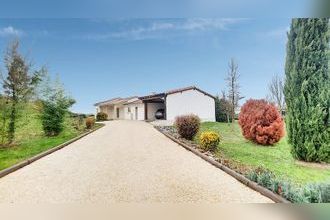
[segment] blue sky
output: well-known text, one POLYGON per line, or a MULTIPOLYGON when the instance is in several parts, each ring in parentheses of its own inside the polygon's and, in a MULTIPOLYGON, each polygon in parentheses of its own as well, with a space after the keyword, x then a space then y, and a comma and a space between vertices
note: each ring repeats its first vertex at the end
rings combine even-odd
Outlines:
MULTIPOLYGON (((67 90, 77 101, 72 110, 76 112, 94 112, 93 103, 113 97, 135 95, 143 95, 191 85, 195 85, 213 94, 217 94, 226 88, 225 79, 228 67, 228 61, 233 57, 238 63, 241 76, 240 81, 242 94, 247 98, 264 98, 267 94, 267 85, 274 74, 284 75, 286 32, 290 24, 290 18, 252 18, 198 18, 176 19, 112 19, 0 19, 0 52, 4 53, 7 43, 15 37, 19 37, 22 45, 21 51, 33 60, 36 68, 46 65, 52 75, 58 74, 64 83, 67 90)), ((4 71, 2 59, 0 66, 4 71)))
POLYGON ((189 17, 249 17, 268 18, 302 17, 311 14, 316 4, 326 0, 232 0, 137 0, 55 0, 1 0, 0 17, 5 18, 89 18, 93 17, 104 18, 150 18, 189 17))

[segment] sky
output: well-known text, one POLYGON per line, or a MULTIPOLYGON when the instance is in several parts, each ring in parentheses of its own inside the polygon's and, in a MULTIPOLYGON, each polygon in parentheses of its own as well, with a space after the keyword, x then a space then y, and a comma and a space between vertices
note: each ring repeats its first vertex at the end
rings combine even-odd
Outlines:
MULTIPOLYGON (((266 19, 250 18, 191 18, 169 19, 46 19, 0 19, 0 50, 2 56, 9 42, 16 38, 21 40, 21 52, 33 62, 35 70, 45 65, 52 76, 58 75, 63 83, 67 91, 77 102, 70 110, 81 113, 91 113, 95 111, 93 104, 97 102, 115 97, 122 97, 136 95, 145 95, 155 92, 162 92, 172 89, 194 85, 212 94, 220 94, 222 90, 227 90, 225 79, 228 71, 228 62, 232 57, 237 61, 240 76, 241 93, 245 98, 242 102, 250 98, 265 98, 268 92, 268 83, 275 74, 284 75, 286 35, 291 21, 289 18, 270 18, 266 19)), ((0 69, 4 72, 3 58, 0 60, 0 69)))
POLYGON ((55 0, 1 0, 0 17, 5 18, 73 18, 128 18, 143 18, 196 17, 256 17, 260 18, 265 17, 281 18, 290 17, 303 17, 312 14, 318 4, 329 0, 236 0, 137 0, 55 0))

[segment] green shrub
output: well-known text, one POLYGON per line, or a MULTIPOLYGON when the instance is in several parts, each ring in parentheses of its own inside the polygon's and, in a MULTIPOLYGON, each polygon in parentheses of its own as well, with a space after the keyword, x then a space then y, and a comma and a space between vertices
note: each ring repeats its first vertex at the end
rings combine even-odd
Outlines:
POLYGON ((245 176, 252 181, 256 182, 260 185, 280 195, 286 199, 294 203, 330 203, 330 184, 325 184, 319 183, 309 184, 304 187, 299 187, 294 185, 290 182, 281 180, 276 178, 273 174, 268 171, 263 171, 253 170, 245 176))
POLYGON ((260 185, 265 187, 266 188, 271 189, 272 187, 272 182, 273 174, 272 174, 269 172, 263 172, 259 174, 257 179, 257 183, 260 185))
POLYGON ((86 128, 88 129, 92 129, 93 128, 95 124, 95 120, 94 117, 88 117, 88 119, 87 117, 85 122, 86 124, 86 128))
POLYGON ((181 137, 191 141, 198 132, 200 127, 200 120, 198 116, 192 114, 190 115, 185 115, 176 117, 175 122, 175 127, 176 127, 178 132, 181 137))
POLYGON ((104 121, 108 119, 108 114, 103 112, 98 112, 96 118, 97 121, 104 121))
POLYGON ((221 97, 221 99, 218 95, 215 100, 215 111, 216 121, 219 122, 232 122, 232 116, 231 109, 232 111, 231 103, 224 97, 226 96, 221 97))
POLYGON ((62 84, 58 79, 53 82, 45 69, 44 75, 45 74, 44 78, 39 86, 40 94, 40 99, 42 104, 41 111, 41 116, 42 124, 44 132, 47 136, 56 136, 63 130, 65 117, 70 114, 69 109, 75 102, 75 100, 68 96, 65 91, 62 84))
POLYGON ((199 138, 200 140, 200 146, 203 150, 208 151, 215 151, 217 147, 220 142, 220 135, 213 131, 204 131, 206 132, 202 132, 199 138))
POLYGON ((43 102, 43 104, 42 117, 41 115, 43 129, 46 135, 49 136, 55 136, 59 134, 63 129, 63 124, 65 116, 69 107, 73 104, 73 100, 64 98, 65 99, 57 100, 48 100, 43 102))
POLYGON ((255 172, 254 170, 250 172, 246 175, 247 178, 254 182, 257 182, 258 178, 258 176, 257 172, 255 172))
POLYGON ((330 203, 330 184, 321 184, 320 187, 321 197, 321 201, 324 203, 330 203))
POLYGON ((330 91, 329 86, 330 82, 329 71, 329 44, 330 46, 329 27, 329 18, 294 18, 291 23, 291 29, 288 34, 287 51, 285 70, 286 79, 285 80, 284 92, 286 103, 286 122, 288 141, 292 147, 292 154, 297 159, 306 161, 325 162, 330 163, 330 148, 329 144, 330 136, 329 128, 330 118, 330 112, 329 103, 330 91))
POLYGON ((276 179, 277 178, 272 178, 271 181, 271 187, 269 189, 274 192, 278 194, 280 194, 281 187, 281 183, 280 180, 276 179))
POLYGON ((313 203, 318 203, 322 201, 321 194, 320 186, 313 184, 308 184, 303 190, 303 194, 306 200, 307 201, 313 203))
POLYGON ((298 189, 293 185, 289 182, 286 181, 281 184, 281 188, 282 190, 281 195, 288 200, 294 203, 302 203, 307 201, 304 198, 302 192, 301 194, 301 190, 298 189))

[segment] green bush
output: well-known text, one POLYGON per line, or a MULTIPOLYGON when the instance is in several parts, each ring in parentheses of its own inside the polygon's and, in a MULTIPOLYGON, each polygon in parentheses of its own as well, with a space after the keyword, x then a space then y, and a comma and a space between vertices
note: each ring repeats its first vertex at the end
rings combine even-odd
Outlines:
POLYGON ((258 184, 267 188, 270 189, 272 188, 272 181, 273 175, 269 172, 263 172, 258 175, 257 182, 258 184))
POLYGON ((324 203, 330 203, 330 184, 322 184, 320 185, 321 201, 324 203))
POLYGON ((217 147, 220 142, 220 135, 217 133, 213 131, 204 131, 206 132, 202 132, 199 138, 200 141, 200 145, 203 150, 208 151, 215 151, 217 147))
POLYGON ((257 172, 253 171, 252 171, 247 174, 246 175, 247 178, 254 182, 257 182, 258 180, 258 176, 257 172))
POLYGON ((47 136, 56 136, 63 130, 64 126, 64 120, 66 115, 69 115, 69 109, 76 101, 65 94, 65 91, 58 79, 53 85, 50 81, 45 81, 45 85, 43 85, 42 90, 43 90, 42 105, 41 117, 43 129, 47 136))
POLYGON ((294 203, 330 203, 330 184, 319 183, 309 184, 304 187, 299 187, 294 185, 290 182, 281 180, 275 177, 271 172, 267 171, 261 171, 253 170, 246 175, 247 178, 272 191, 280 195, 286 199, 294 203))
POLYGON ((190 115, 185 115, 176 117, 175 122, 175 127, 176 127, 178 132, 181 137, 191 141, 198 132, 200 127, 200 120, 198 116, 192 114, 190 115))
POLYGON ((97 121, 104 121, 108 119, 108 115, 106 113, 102 112, 98 112, 96 118, 97 121))
POLYGON ((288 35, 287 52, 285 70, 286 79, 284 89, 286 104, 286 124, 288 137, 288 141, 292 147, 292 154, 297 159, 306 161, 325 162, 330 163, 330 147, 329 143, 330 137, 330 112, 329 103, 330 91, 329 86, 330 82, 329 71, 329 47, 330 43, 329 32, 329 18, 294 18, 291 23, 291 29, 288 35))
POLYGON ((224 96, 221 98, 217 96, 215 100, 215 111, 216 121, 219 122, 232 122, 232 118, 231 109, 232 109, 231 104, 224 96))

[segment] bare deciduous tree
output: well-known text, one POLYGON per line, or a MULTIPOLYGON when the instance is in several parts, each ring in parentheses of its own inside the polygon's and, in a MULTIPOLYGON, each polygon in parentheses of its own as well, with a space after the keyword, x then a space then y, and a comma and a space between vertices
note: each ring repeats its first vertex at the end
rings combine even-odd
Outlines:
POLYGON ((237 110, 239 106, 239 100, 243 98, 241 95, 239 89, 240 91, 239 79, 240 75, 238 72, 238 66, 235 60, 232 58, 229 63, 228 65, 229 69, 228 70, 228 74, 225 80, 227 81, 228 91, 228 98, 231 105, 231 112, 232 122, 234 122, 235 114, 235 110, 237 110))
POLYGON ((278 75, 274 75, 271 81, 268 86, 269 92, 268 97, 267 95, 267 100, 274 103, 277 107, 280 112, 282 113, 285 109, 285 105, 284 88, 284 83, 282 78, 278 75))

